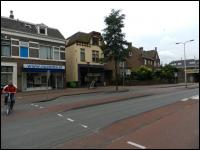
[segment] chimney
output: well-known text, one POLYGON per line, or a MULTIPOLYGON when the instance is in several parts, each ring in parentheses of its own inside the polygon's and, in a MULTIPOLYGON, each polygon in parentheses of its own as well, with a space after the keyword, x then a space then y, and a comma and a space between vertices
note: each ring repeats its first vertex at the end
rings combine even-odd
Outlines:
POLYGON ((157 47, 155 47, 155 51, 157 51, 157 47))
POLYGON ((13 11, 11 9, 10 14, 10 18, 13 19, 14 19, 13 11))

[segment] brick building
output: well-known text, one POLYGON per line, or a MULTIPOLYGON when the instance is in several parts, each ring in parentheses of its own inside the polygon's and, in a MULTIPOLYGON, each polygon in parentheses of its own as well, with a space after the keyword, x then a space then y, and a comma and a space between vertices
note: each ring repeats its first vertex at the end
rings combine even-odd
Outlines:
MULTIPOLYGON (((156 46, 154 50, 143 51, 143 47, 137 48, 131 45, 133 44, 131 42, 129 45, 130 52, 129 53, 129 58, 127 58, 125 62, 120 62, 119 65, 119 69, 121 76, 124 72, 124 74, 128 75, 131 73, 131 69, 135 69, 143 65, 153 69, 154 70, 160 67, 160 61, 159 56, 157 51, 157 47, 156 46)), ((109 81, 113 78, 115 77, 114 68, 114 61, 112 61, 105 64, 105 76, 107 81, 109 81)))
POLYGON ((19 20, 14 18, 13 12, 11 11, 10 17, 1 17, 1 85, 7 84, 8 81, 11 80, 17 85, 19 91, 43 90, 47 88, 47 84, 49 89, 56 88, 61 88, 65 87, 65 75, 66 71, 65 66, 65 39, 61 33, 57 29, 51 28, 43 24, 34 24, 19 20))

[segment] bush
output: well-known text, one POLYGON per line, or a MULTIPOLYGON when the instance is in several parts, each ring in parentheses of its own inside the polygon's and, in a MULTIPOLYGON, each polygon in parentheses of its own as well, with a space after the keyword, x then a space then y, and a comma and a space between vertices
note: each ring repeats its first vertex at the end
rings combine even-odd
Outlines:
POLYGON ((76 88, 77 86, 77 85, 76 81, 72 81, 68 82, 69 87, 72 88, 76 88))
POLYGON ((152 69, 145 66, 142 66, 137 69, 132 71, 132 75, 131 73, 132 79, 141 80, 151 80, 153 78, 153 74, 152 69))

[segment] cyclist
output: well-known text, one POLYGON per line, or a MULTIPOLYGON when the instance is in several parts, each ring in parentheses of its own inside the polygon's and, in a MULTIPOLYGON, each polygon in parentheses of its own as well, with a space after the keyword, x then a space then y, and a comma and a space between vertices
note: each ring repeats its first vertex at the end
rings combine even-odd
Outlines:
MULTIPOLYGON (((7 93, 11 93, 10 97, 11 99, 11 111, 13 107, 15 102, 14 94, 15 94, 17 90, 16 86, 11 82, 13 81, 9 81, 8 85, 4 86, 3 91, 2 89, 2 93, 7 93)), ((6 94, 5 97, 5 99, 4 104, 7 105, 8 98, 8 94, 6 94)))

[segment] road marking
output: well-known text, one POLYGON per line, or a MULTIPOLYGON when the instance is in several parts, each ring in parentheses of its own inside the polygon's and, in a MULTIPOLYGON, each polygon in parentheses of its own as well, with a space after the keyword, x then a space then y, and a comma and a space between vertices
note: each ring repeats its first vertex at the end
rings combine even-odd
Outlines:
POLYGON ((57 114, 58 116, 63 117, 63 115, 59 114, 57 114))
POLYGON ((199 99, 199 95, 194 95, 196 96, 192 96, 191 99, 199 99))
POLYGON ((40 106, 40 108, 45 108, 41 106, 40 106))
POLYGON ((146 149, 146 147, 135 143, 130 141, 126 142, 131 145, 135 146, 142 149, 146 149))
POLYGON ((38 107, 38 105, 34 105, 37 107, 38 107))
POLYGON ((34 104, 30 104, 33 106, 34 106, 34 104))
POLYGON ((70 118, 67 118, 68 121, 73 122, 75 121, 70 118))
POLYGON ((185 101, 189 100, 189 98, 185 98, 180 101, 185 101))
POLYGON ((83 126, 81 127, 88 128, 88 126, 81 124, 79 125, 83 126))

